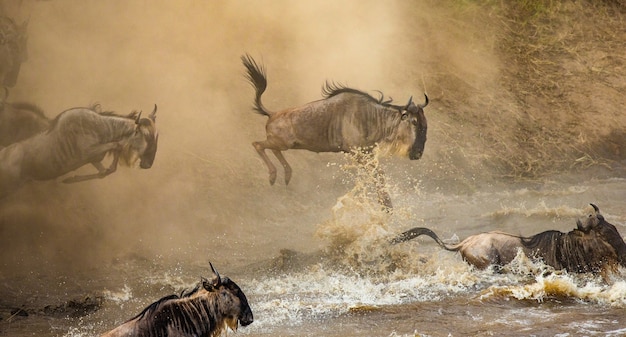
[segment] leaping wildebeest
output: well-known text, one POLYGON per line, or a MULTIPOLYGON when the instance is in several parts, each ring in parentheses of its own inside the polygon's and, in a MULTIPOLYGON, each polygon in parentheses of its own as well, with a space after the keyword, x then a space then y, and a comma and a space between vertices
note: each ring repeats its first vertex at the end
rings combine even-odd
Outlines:
POLYGON ((163 298, 151 304, 136 316, 114 329, 100 336, 102 337, 148 337, 219 336, 227 327, 236 332, 239 324, 246 326, 253 322, 253 314, 244 293, 237 284, 227 277, 221 277, 211 264, 212 275, 211 281, 202 278, 200 283, 192 290, 179 296, 171 295, 163 298))
MULTIPOLYGON (((414 160, 420 159, 423 153, 427 134, 427 122, 423 109, 428 105, 428 96, 425 95, 425 103, 417 106, 410 98, 406 105, 395 105, 388 101, 383 101, 383 94, 379 100, 366 93, 352 88, 328 84, 323 89, 324 99, 308 103, 302 106, 290 108, 275 112, 270 111, 262 105, 261 97, 268 85, 264 69, 250 55, 244 55, 241 60, 247 71, 247 78, 255 89, 254 111, 269 117, 266 126, 266 140, 253 142, 254 147, 269 169, 269 184, 274 184, 276 177, 276 169, 265 152, 266 148, 272 151, 284 168, 286 185, 291 180, 292 169, 281 152, 290 149, 303 149, 315 152, 347 152, 358 150, 370 151, 377 145, 385 149, 387 153, 394 154, 414 160)), ((383 170, 377 169, 379 202, 391 209, 391 201, 384 187, 383 170)))
POLYGON ((591 204, 595 211, 583 222, 577 219, 577 228, 565 233, 554 230, 545 231, 529 237, 524 237, 497 231, 478 234, 470 236, 457 244, 449 245, 444 243, 432 230, 422 227, 416 227, 402 233, 392 240, 393 244, 408 241, 421 235, 426 235, 432 238, 443 248, 449 251, 459 252, 464 260, 470 264, 480 269, 484 269, 491 265, 500 267, 510 263, 521 249, 524 254, 534 261, 542 261, 546 264, 558 270, 564 269, 570 272, 583 273, 605 273, 619 266, 626 267, 626 244, 614 225, 607 222, 596 205, 591 204))
POLYGON ((38 106, 28 103, 16 103, 0 102, 0 148, 4 147, 23 140, 33 136, 48 129, 51 121, 45 116, 43 111, 38 106))
POLYGON ((147 169, 152 166, 157 151, 158 133, 155 125, 157 105, 147 118, 141 118, 141 112, 134 112, 124 117, 110 112, 97 112, 97 106, 90 108, 75 108, 64 111, 53 120, 47 131, 8 146, 0 150, 0 197, 6 196, 30 180, 50 180, 62 176, 87 164, 92 164, 98 171, 97 173, 70 177, 63 180, 66 184, 105 177, 116 171, 119 159, 127 166, 133 166, 138 160, 141 168, 147 169), (107 153, 113 155, 110 167, 104 167, 102 162, 107 153))

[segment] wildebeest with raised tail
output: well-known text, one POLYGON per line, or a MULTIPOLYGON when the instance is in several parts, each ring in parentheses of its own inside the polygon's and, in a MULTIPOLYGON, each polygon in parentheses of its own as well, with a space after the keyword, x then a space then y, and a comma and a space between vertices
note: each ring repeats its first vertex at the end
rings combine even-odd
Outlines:
POLYGON ((204 279, 192 290, 179 296, 171 295, 163 298, 151 304, 136 316, 114 329, 100 336, 102 337, 148 337, 219 336, 227 327, 236 332, 239 324, 246 326, 253 322, 253 315, 245 294, 238 285, 227 277, 221 277, 211 264, 212 276, 211 280, 204 279))
POLYGON ((21 102, 15 103, 0 102, 0 148, 4 147, 23 140, 33 136, 48 129, 50 121, 45 115, 42 109, 33 104, 21 102))
POLYGON ((156 104, 153 111, 147 118, 141 118, 141 113, 134 112, 126 116, 117 115, 110 112, 99 112, 97 106, 90 108, 75 108, 64 111, 53 120, 48 130, 19 142, 10 145, 0 150, 0 198, 9 194, 30 180, 51 180, 66 174, 87 164, 92 164, 99 173, 75 176, 67 178, 62 182, 71 183, 105 177, 116 171, 119 159, 127 166, 132 166, 139 160, 140 167, 146 169, 152 166, 157 151, 158 133, 156 127, 156 104), (102 162, 107 153, 113 156, 110 166, 105 168, 102 162))
POLYGON ((595 212, 583 222, 577 219, 577 228, 567 233, 554 230, 545 231, 529 237, 524 237, 496 231, 469 236, 458 244, 450 245, 445 244, 434 232, 427 228, 417 227, 404 232, 393 239, 392 244, 408 241, 421 235, 426 235, 432 238, 443 248, 449 251, 459 252, 464 260, 477 268, 484 269, 491 265, 503 266, 511 262, 520 250, 532 260, 541 261, 557 270, 564 269, 570 272, 585 273, 600 273, 615 269, 618 265, 626 268, 626 244, 614 225, 607 222, 596 205, 591 204, 595 212))
MULTIPOLYGON (((383 94, 379 100, 366 93, 352 88, 327 84, 323 89, 324 99, 308 103, 302 106, 290 108, 275 112, 270 111, 262 105, 261 97, 268 85, 264 69, 250 55, 244 55, 241 60, 247 71, 247 78, 255 89, 254 111, 269 117, 266 126, 266 140, 253 142, 254 147, 269 169, 270 184, 274 184, 276 177, 276 169, 264 151, 270 149, 285 169, 285 183, 288 184, 291 178, 292 169, 281 152, 290 149, 303 149, 315 152, 347 152, 358 150, 370 151, 377 145, 385 149, 387 153, 394 154, 414 160, 420 159, 423 153, 427 135, 427 123, 423 109, 428 105, 428 98, 425 94, 425 103, 417 106, 410 98, 406 105, 395 105, 388 101, 383 101, 383 94)), ((379 170, 379 200, 391 209, 391 202, 386 192, 381 192, 385 180, 379 170)))

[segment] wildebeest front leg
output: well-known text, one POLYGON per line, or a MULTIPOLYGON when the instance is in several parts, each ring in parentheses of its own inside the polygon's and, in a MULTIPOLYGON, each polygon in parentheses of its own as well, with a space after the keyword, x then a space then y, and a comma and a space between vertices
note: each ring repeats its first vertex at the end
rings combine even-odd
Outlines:
POLYGON ((115 172, 118 164, 121 147, 121 145, 117 143, 107 143, 96 148, 99 149, 92 152, 104 155, 111 150, 113 155, 113 159, 109 167, 105 168, 100 161, 95 161, 90 163, 98 170, 98 173, 86 175, 76 176, 64 179, 62 183, 73 183, 80 182, 93 179, 100 179, 105 177, 115 172))
POLYGON ((292 169, 282 154, 282 152, 277 150, 272 150, 274 154, 283 166, 285 173, 284 180, 285 178, 285 184, 288 185, 292 175, 292 169))
POLYGON ((252 144, 265 163, 268 168, 269 172, 269 181, 272 186, 275 182, 276 178, 276 167, 270 162, 269 158, 265 152, 265 148, 263 144, 260 142, 253 142, 252 144))

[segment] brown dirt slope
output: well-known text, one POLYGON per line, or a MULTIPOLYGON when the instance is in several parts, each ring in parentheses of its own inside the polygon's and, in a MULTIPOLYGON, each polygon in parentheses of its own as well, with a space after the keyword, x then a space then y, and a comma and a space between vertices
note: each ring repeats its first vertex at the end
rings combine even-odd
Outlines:
POLYGON ((563 1, 530 0, 511 2, 487 1, 462 5, 455 11, 491 25, 479 33, 488 35, 482 40, 492 39, 494 56, 499 64, 499 72, 491 91, 475 90, 470 84, 453 77, 441 78, 437 90, 445 91, 441 98, 442 105, 450 109, 450 118, 455 121, 446 126, 446 135, 466 134, 460 142, 450 135, 450 149, 463 143, 465 164, 491 167, 498 175, 516 178, 536 178, 559 172, 599 167, 611 169, 622 167, 626 154, 626 116, 623 112, 626 104, 626 32, 625 28, 626 4, 621 1, 563 1), (471 133, 473 141, 466 141, 467 133, 471 133))

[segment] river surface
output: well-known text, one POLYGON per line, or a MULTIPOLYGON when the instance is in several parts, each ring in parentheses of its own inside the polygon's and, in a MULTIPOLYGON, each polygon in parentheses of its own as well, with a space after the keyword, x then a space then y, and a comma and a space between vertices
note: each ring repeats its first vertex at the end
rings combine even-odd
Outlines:
POLYGON ((221 274, 232 277, 246 293, 255 317, 254 323, 237 331, 239 335, 261 336, 623 336, 626 332, 626 272, 621 269, 607 280, 594 276, 551 272, 546 266, 520 257, 501 273, 470 268, 457 254, 439 249, 428 237, 393 246, 385 242, 396 233, 415 226, 428 226, 444 239, 454 241, 475 233, 497 229, 526 236, 548 229, 568 231, 574 228, 576 219, 590 213, 589 201, 597 204, 606 218, 622 232, 626 232, 626 217, 621 207, 626 194, 626 179, 616 178, 597 179, 570 177, 539 183, 493 184, 462 193, 432 187, 392 188, 392 197, 396 205, 393 215, 382 212, 366 191, 357 187, 340 196, 326 209, 298 209, 289 215, 289 220, 257 231, 251 229, 247 241, 234 244, 224 239, 212 249, 212 256, 197 254, 195 248, 178 247, 189 252, 174 260, 161 255, 149 257, 128 254, 68 275, 56 272, 33 271, 16 275, 1 274, 3 311, 12 306, 27 308, 28 316, 3 317, 0 326, 1 336, 93 336, 115 327, 161 297, 193 287, 202 275, 209 276, 209 258, 221 274), (102 307, 85 315, 50 308, 64 305, 54 300, 83 298, 100 298, 102 307), (299 225, 299 218, 318 218, 319 224, 299 225), (289 228, 301 226, 299 239, 290 239, 289 228), (258 253, 242 257, 242 243, 258 253), (271 245, 262 244, 272 236, 271 245))

